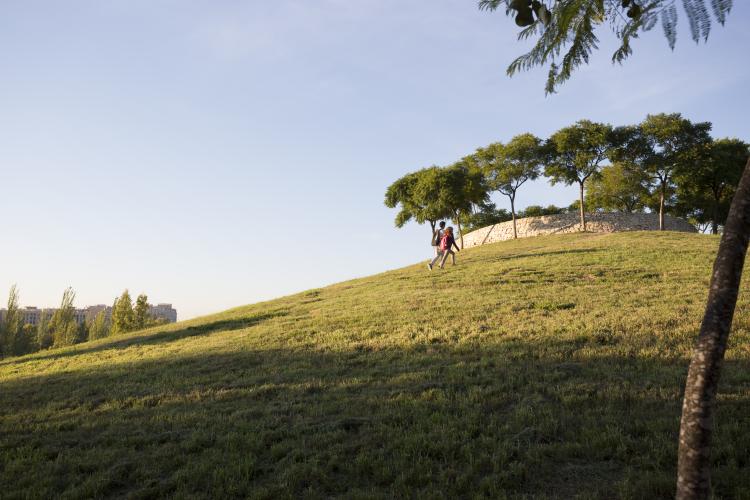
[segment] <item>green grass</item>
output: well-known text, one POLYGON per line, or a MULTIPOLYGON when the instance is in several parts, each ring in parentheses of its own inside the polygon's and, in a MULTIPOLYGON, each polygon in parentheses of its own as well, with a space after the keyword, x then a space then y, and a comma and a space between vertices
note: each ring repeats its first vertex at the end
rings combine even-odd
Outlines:
MULTIPOLYGON (((328 498, 459 498, 665 498, 673 496, 682 387, 691 348, 700 324, 717 238, 703 235, 651 232, 540 237, 490 245, 458 253, 458 266, 427 272, 426 263, 139 333, 0 361, 0 480, 3 498, 177 497, 328 498)), ((713 460, 715 496, 735 499, 750 492, 750 419, 750 317, 747 285, 741 293, 721 383, 713 460)))

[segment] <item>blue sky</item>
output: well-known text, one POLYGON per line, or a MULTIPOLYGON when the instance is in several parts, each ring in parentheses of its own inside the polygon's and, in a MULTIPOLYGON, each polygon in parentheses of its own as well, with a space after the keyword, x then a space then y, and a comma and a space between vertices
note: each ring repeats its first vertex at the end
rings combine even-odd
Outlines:
MULTIPOLYGON (((55 2, 5 0, 0 8, 0 208, 3 218, 0 252, 0 298, 14 282, 20 287, 22 305, 56 306, 66 285, 75 287, 78 306, 109 302, 124 289, 148 293, 151 302, 172 302, 183 319, 406 265, 428 258, 427 228, 412 224, 399 231, 392 226, 395 212, 383 206, 384 188, 403 173, 434 164, 447 165, 478 147, 528 131, 543 137, 581 118, 624 124, 638 122, 649 112, 680 112, 694 121, 713 121, 715 137, 732 136, 750 140, 748 110, 750 4, 738 0, 724 29, 716 25, 707 44, 694 45, 683 17, 676 50, 671 53, 658 26, 635 43, 635 54, 623 67, 610 64, 613 40, 604 35, 601 51, 554 96, 545 97, 543 70, 506 78, 504 68, 525 47, 515 40, 517 29, 502 13, 479 12, 473 0, 338 0, 274 1, 102 0, 55 2)), ((520 190, 518 204, 569 204, 576 190, 539 181, 520 190)))

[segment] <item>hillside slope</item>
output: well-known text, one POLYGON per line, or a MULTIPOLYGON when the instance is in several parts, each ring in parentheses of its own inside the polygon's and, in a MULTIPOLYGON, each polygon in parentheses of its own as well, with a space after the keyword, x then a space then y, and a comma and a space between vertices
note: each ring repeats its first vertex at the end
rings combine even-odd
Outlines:
MULTIPOLYGON (((457 254, 459 265, 430 273, 424 263, 182 323, 60 350, 0 361, 0 481, 6 497, 135 497, 255 498, 328 497, 362 498, 415 497, 651 498, 672 496, 682 388, 690 349, 699 327, 717 238, 703 235, 646 232, 549 236, 488 245, 457 254)), ((719 497, 735 497, 750 490, 748 398, 750 394, 749 288, 743 287, 720 389, 713 486, 719 497)))

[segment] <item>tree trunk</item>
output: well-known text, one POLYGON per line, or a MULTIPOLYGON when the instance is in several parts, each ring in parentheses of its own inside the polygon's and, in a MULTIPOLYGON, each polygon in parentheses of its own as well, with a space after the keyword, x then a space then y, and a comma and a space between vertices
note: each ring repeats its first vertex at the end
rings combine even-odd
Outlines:
POLYGON ((714 202, 712 218, 711 227, 711 231, 713 235, 718 234, 718 225, 719 203, 719 199, 715 198, 714 202))
POLYGON ((461 225, 460 217, 459 212, 456 212, 455 215, 456 222, 458 229, 459 233, 459 237, 460 247, 463 251, 464 247, 463 238, 463 233, 461 225))
POLYGON ((660 194, 659 215, 659 230, 662 231, 664 230, 664 216, 665 196, 665 192, 666 186, 662 181, 660 194))
POLYGON ((677 492, 676 499, 681 500, 708 499, 710 492, 710 450, 715 399, 720 372, 737 298, 750 232, 750 159, 748 161, 736 193, 733 199, 714 265, 706 308, 697 343, 694 349, 687 377, 683 404, 679 438, 677 492))
POLYGON ((579 200, 580 208, 580 221, 583 233, 586 231, 586 223, 584 207, 584 182, 579 182, 580 192, 579 200))
POLYGON ((516 217, 514 205, 514 196, 510 196, 511 209, 512 215, 513 233, 514 239, 517 239, 517 234, 516 217))

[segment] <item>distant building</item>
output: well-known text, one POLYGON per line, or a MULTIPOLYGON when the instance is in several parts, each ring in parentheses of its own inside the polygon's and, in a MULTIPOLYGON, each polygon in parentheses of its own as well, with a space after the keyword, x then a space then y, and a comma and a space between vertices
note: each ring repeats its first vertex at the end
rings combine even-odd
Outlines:
MULTIPOLYGON (((100 312, 104 311, 108 320, 111 319, 112 307, 102 304, 74 310, 74 316, 78 326, 86 321, 92 321, 100 312)), ((19 309, 22 324, 38 325, 43 315, 50 318, 57 309, 49 308, 42 309, 35 307, 26 307, 19 309)), ((171 304, 159 304, 155 306, 149 305, 149 313, 155 318, 164 320, 167 322, 177 322, 177 313, 171 304)), ((0 309, 0 321, 4 321, 7 313, 7 309, 0 309)))
POLYGON ((172 323, 177 321, 177 311, 172 306, 172 304, 162 303, 155 306, 150 305, 149 312, 154 318, 167 320, 165 321, 172 323))

